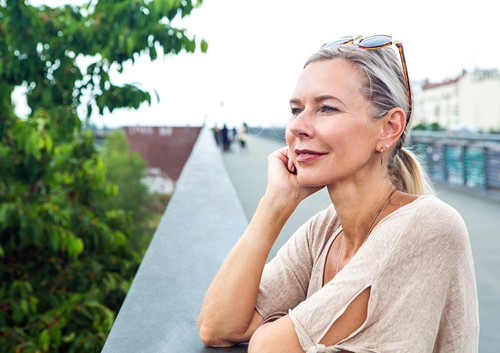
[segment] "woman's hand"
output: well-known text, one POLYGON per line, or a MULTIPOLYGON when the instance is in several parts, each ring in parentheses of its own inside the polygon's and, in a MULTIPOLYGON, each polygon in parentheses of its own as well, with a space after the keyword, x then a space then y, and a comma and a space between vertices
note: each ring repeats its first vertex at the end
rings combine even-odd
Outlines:
POLYGON ((295 166, 291 157, 291 153, 288 147, 284 147, 268 155, 268 182, 266 194, 276 198, 298 203, 312 194, 323 188, 323 186, 319 187, 307 187, 300 185, 297 176, 297 171, 295 166))

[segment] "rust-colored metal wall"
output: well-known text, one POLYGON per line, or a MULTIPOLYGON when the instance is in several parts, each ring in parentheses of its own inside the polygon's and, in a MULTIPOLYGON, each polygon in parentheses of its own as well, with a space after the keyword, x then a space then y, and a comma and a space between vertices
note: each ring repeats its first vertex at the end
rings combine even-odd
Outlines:
POLYGON ((131 149, 139 154, 145 159, 148 164, 148 168, 158 168, 176 182, 179 177, 183 167, 189 156, 199 134, 201 127, 150 127, 136 126, 134 127, 123 127, 131 149))

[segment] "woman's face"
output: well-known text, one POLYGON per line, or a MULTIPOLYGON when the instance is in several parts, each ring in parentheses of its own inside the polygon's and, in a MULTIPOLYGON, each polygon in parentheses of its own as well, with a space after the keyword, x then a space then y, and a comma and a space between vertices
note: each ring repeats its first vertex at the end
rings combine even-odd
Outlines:
POLYGON ((363 76, 361 71, 345 59, 336 59, 310 63, 302 72, 290 101, 291 117, 287 125, 286 138, 300 183, 305 186, 317 186, 330 185, 343 180, 368 178, 375 165, 375 160, 381 161, 376 155, 376 150, 381 123, 369 116, 369 101, 364 98, 360 92, 363 76))

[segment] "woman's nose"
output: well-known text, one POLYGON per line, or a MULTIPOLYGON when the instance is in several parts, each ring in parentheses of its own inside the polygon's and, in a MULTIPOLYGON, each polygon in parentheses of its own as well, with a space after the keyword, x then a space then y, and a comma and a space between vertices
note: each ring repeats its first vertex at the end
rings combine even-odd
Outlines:
POLYGON ((313 127, 312 122, 311 115, 305 108, 301 113, 294 117, 290 118, 288 125, 288 129, 290 133, 297 137, 313 137, 313 127))

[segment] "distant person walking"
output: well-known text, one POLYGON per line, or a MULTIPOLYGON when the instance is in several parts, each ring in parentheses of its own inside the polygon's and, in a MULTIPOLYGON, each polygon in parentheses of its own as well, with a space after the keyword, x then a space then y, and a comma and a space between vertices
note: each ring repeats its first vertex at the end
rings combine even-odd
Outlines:
POLYGON ((233 143, 237 142, 238 138, 238 131, 236 127, 233 127, 230 131, 230 143, 229 150, 232 151, 232 147, 233 143))
POLYGON ((240 151, 242 151, 246 150, 247 146, 247 139, 248 127, 246 123, 244 122, 241 126, 238 132, 238 136, 240 147, 240 151))
POLYGON ((215 124, 212 130, 213 131, 213 135, 216 142, 217 146, 220 146, 221 144, 221 131, 217 125, 218 124, 215 124))
POLYGON ((228 152, 230 148, 230 144, 229 131, 226 124, 224 124, 222 129, 221 130, 223 147, 223 151, 228 152))

